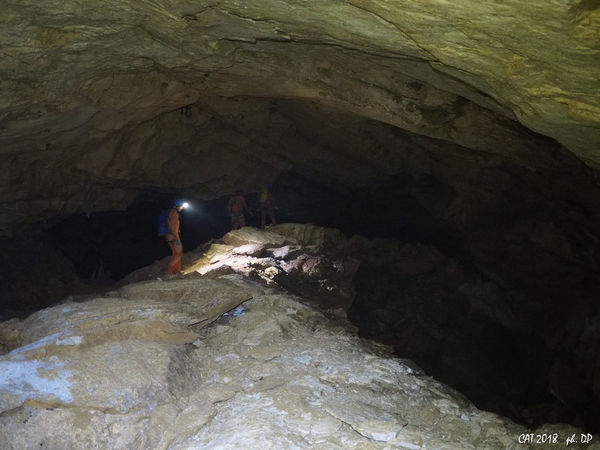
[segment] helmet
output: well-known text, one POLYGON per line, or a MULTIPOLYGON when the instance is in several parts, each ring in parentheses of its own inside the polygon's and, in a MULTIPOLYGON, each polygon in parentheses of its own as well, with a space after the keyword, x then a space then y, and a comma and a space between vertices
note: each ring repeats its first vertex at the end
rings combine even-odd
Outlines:
POLYGON ((179 199, 174 202, 174 207, 179 208, 184 207, 182 208, 186 208, 190 205, 184 200, 179 199))

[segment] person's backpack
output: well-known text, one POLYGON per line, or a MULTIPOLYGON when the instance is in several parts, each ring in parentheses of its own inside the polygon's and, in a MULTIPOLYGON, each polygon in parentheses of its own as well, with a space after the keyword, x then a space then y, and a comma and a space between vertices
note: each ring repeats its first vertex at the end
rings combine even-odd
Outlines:
POLYGON ((168 224, 167 220, 170 212, 169 208, 161 212, 159 216, 158 221, 157 232, 158 236, 166 236, 169 232, 168 224))
POLYGON ((270 192, 267 190, 265 189, 261 191, 260 198, 260 203, 266 203, 269 201, 270 197, 270 192))

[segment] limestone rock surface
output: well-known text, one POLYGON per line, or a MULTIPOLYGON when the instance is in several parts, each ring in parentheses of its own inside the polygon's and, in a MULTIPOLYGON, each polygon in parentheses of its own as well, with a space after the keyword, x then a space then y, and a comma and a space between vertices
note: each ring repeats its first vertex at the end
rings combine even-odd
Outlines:
MULTIPOLYGON (((271 227, 267 232, 250 227, 231 231, 222 238, 222 243, 213 243, 197 258, 189 254, 191 262, 184 270, 185 274, 199 274, 205 276, 218 276, 228 272, 240 274, 263 283, 284 288, 324 310, 348 310, 354 298, 353 278, 359 265, 359 261, 346 251, 347 241, 338 230, 315 226, 310 224, 281 224, 271 227)), ((139 275, 144 276, 148 273, 143 270, 139 275)))
MULTIPOLYGON (((518 443, 518 435, 528 431, 494 414, 479 411, 459 394, 427 376, 412 363, 392 357, 386 348, 364 341, 348 332, 343 320, 332 321, 291 295, 267 289, 241 277, 230 275, 213 279, 197 278, 144 282, 128 285, 101 298, 79 303, 66 303, 39 312, 25 320, 0 323, 0 335, 11 351, 0 357, 0 446, 4 449, 41 448, 80 449, 94 447, 120 449, 145 448, 168 449, 214 448, 358 448, 528 448, 518 443)), ((560 444, 548 448, 564 448, 563 437, 579 431, 568 426, 547 426, 542 430, 560 436, 560 444)))
MULTIPOLYGON (((396 239, 370 239, 360 236, 346 237, 338 230, 307 224, 284 223, 264 231, 249 227, 229 232, 220 239, 185 254, 184 263, 186 277, 216 278, 228 274, 238 274, 266 286, 286 290, 333 318, 350 318, 362 335, 391 345, 398 354, 416 361, 434 375, 461 390, 480 407, 508 415, 533 427, 551 419, 555 421, 582 420, 594 427, 598 418, 593 412, 600 402, 597 390, 598 339, 597 310, 593 300, 600 292, 593 282, 578 296, 572 295, 581 286, 581 278, 560 276, 560 285, 552 286, 553 279, 564 271, 564 263, 553 262, 545 252, 527 256, 528 248, 524 242, 519 248, 520 266, 534 260, 545 267, 541 274, 535 264, 530 264, 533 275, 527 284, 515 283, 501 264, 491 270, 475 271, 470 264, 431 245, 409 243, 396 239), (571 293, 566 302, 563 292, 571 293)), ((163 261, 127 276, 124 283, 161 277, 167 262, 163 261)), ((552 228, 552 242, 560 242, 558 229, 552 228)), ((493 254, 486 254, 486 260, 474 260, 485 268, 493 254)))

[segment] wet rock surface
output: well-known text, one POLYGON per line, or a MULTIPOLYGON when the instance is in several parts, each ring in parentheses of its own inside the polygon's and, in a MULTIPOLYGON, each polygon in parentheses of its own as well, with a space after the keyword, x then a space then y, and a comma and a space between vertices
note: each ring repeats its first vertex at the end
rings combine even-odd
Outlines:
MULTIPOLYGON (((461 395, 426 375, 412 363, 392 356, 386 347, 358 339, 344 319, 331 320, 296 297, 255 283, 238 275, 138 282, 83 303, 68 303, 41 311, 23 321, 15 320, 0 324, 0 337, 10 351, 0 357, 0 445, 5 449, 36 448, 322 448, 527 448, 518 444, 518 436, 527 430, 491 413, 479 411, 461 395)), ((546 426, 542 431, 559 435, 562 442, 554 448, 564 448, 563 437, 578 432, 574 427, 546 426)))

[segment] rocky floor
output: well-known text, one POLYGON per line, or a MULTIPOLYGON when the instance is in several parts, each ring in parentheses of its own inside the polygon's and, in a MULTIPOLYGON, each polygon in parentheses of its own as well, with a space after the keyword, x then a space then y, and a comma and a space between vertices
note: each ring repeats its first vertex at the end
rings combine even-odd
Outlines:
MULTIPOLYGON (((497 415, 479 410, 460 394, 428 376, 411 362, 394 357, 387 347, 358 338, 355 329, 335 307, 318 310, 313 304, 321 290, 314 288, 312 300, 291 294, 272 281, 283 268, 263 268, 249 247, 242 253, 233 233, 217 255, 209 251, 190 264, 185 277, 154 279, 160 264, 140 271, 118 290, 41 310, 24 320, 13 319, 0 324, 0 439, 0 449, 48 449, 93 448, 130 449, 244 449, 323 448, 329 449, 440 448, 457 449, 540 448, 535 439, 556 441, 542 448, 564 448, 568 437, 580 439, 581 431, 568 425, 547 425, 533 432, 497 415), (236 260, 248 273, 226 273, 234 271, 236 260), (240 258, 253 258, 250 265, 243 265, 240 258), (219 266, 225 254, 233 259, 219 266)), ((304 227, 302 234, 280 228, 278 248, 289 255, 299 243, 325 246, 337 237, 317 228, 304 227)), ((318 280, 325 272, 316 268, 337 268, 333 260, 301 264, 307 293, 316 286, 328 291, 318 280)), ((245 235, 243 245, 254 245, 255 252, 277 236, 255 232, 257 242, 250 243, 245 235)), ((600 439, 594 436, 591 443, 569 448, 600 448, 600 439)), ((344 303, 346 292, 333 292, 332 298, 344 303)))

